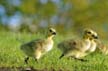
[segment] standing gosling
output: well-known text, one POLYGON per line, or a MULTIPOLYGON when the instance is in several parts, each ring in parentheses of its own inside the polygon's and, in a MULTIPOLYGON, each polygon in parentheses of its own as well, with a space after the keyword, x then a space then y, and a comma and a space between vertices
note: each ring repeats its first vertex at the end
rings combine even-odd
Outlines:
POLYGON ((91 34, 90 40, 91 42, 90 48, 86 51, 85 56, 89 54, 94 52, 95 51, 97 46, 97 42, 96 42, 98 38, 98 36, 96 32, 89 29, 90 32, 87 33, 91 34))
POLYGON ((82 61, 84 59, 80 59, 86 55, 86 53, 85 52, 90 48, 91 44, 91 40, 90 39, 93 33, 91 31, 93 30, 88 30, 88 29, 84 31, 84 34, 82 39, 81 40, 77 40, 73 39, 64 41, 58 44, 58 48, 62 51, 63 51, 62 56, 61 54, 60 58, 65 57, 75 57, 73 58, 78 59, 82 61))
POLYGON ((22 45, 21 48, 21 49, 27 56, 25 59, 25 63, 28 63, 29 57, 31 57, 35 58, 36 62, 37 61, 47 52, 50 51, 53 47, 53 45, 54 43, 52 38, 56 35, 56 30, 52 28, 50 28, 47 34, 47 37, 44 39, 38 39, 27 43, 22 45))

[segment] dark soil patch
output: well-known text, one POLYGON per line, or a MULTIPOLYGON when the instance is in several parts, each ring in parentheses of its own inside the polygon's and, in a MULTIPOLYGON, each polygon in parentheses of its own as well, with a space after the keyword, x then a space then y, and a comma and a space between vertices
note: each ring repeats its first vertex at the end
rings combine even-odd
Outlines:
MULTIPOLYGON (((0 67, 0 71, 49 71, 49 69, 44 69, 38 70, 40 69, 35 69, 32 67, 25 68, 21 67, 0 67)), ((50 71, 57 71, 55 69, 51 68, 50 71)), ((64 71, 60 69, 59 69, 58 71, 64 71)))

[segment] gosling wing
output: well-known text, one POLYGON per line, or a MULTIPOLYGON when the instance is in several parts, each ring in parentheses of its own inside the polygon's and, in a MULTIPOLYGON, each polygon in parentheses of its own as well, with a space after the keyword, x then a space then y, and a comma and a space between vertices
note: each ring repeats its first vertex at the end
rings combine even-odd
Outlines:
POLYGON ((34 56, 33 55, 35 51, 36 49, 37 51, 37 48, 41 50, 43 45, 44 40, 38 39, 24 44, 22 45, 21 46, 21 50, 25 52, 24 53, 30 56, 34 56))
POLYGON ((62 42, 58 44, 58 48, 62 51, 64 52, 71 49, 71 50, 74 49, 79 49, 79 46, 83 46, 79 43, 82 43, 78 40, 70 39, 72 40, 67 40, 62 42))

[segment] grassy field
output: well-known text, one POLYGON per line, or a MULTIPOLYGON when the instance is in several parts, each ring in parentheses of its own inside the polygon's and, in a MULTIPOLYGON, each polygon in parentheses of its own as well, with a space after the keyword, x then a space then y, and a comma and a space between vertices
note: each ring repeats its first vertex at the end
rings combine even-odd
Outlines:
POLYGON ((4 32, 0 32, 0 67, 22 67, 24 68, 28 67, 32 67, 39 70, 43 69, 47 69, 46 71, 47 71, 47 70, 52 71, 52 69, 56 71, 61 71, 59 70, 64 71, 108 71, 108 56, 105 56, 103 55, 99 52, 98 51, 84 58, 88 60, 87 62, 82 62, 77 60, 64 58, 60 60, 58 59, 61 54, 60 50, 57 47, 57 43, 58 43, 63 40, 69 38, 73 38, 73 35, 68 37, 68 36, 66 37, 65 35, 65 37, 58 35, 54 38, 55 44, 53 50, 48 53, 40 59, 39 63, 35 62, 35 60, 31 58, 28 65, 25 64, 23 60, 24 60, 25 54, 20 50, 20 46, 23 42, 16 40, 19 39, 24 40, 24 42, 27 42, 37 38, 41 38, 42 36, 42 39, 44 35, 39 34, 35 34, 21 33, 4 32))

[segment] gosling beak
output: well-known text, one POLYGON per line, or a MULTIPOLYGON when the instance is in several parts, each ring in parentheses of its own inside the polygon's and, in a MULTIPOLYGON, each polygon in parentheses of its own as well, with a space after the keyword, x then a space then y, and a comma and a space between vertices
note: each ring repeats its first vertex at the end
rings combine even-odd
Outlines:
POLYGON ((54 35, 56 35, 56 32, 51 33, 54 35))
POLYGON ((98 36, 93 35, 91 36, 95 39, 98 39, 98 36))

